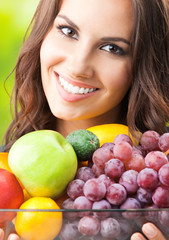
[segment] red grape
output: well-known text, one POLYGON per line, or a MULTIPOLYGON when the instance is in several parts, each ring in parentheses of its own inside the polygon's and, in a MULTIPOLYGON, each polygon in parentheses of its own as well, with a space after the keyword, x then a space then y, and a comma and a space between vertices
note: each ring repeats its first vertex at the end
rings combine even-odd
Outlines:
POLYGON ((74 208, 75 209, 92 209, 92 205, 93 205, 92 201, 91 201, 84 196, 81 196, 77 198, 74 200, 74 206, 73 204, 74 208))
POLYGON ((100 222, 97 217, 93 216, 84 216, 84 217, 80 219, 78 227, 79 232, 83 235, 86 236, 93 236, 98 234, 100 230, 100 222))
POLYGON ((125 172, 124 172, 121 177, 119 181, 120 184, 124 186, 129 196, 130 195, 136 193, 136 192, 138 188, 137 180, 138 172, 134 170, 129 170, 125 172))
POLYGON ((143 155, 140 154, 139 151, 138 151, 134 149, 133 149, 131 158, 125 161, 125 164, 126 170, 131 170, 129 169, 136 170, 138 172, 139 172, 143 169, 145 168, 145 160, 143 156, 143 155))
POLYGON ((118 135, 114 138, 114 139, 113 143, 116 144, 119 142, 126 141, 124 142, 128 142, 132 147, 133 145, 133 143, 131 139, 128 135, 124 134, 120 134, 118 135))
POLYGON ((98 179, 92 178, 94 179, 89 179, 84 185, 83 191, 85 196, 90 200, 93 201, 98 201, 105 197, 106 191, 106 187, 104 183, 99 181, 98 179))
POLYGON ((70 222, 72 223, 67 223, 63 225, 61 231, 59 235, 59 239, 62 240, 78 240, 80 235, 80 234, 78 230, 78 226, 76 222, 70 222))
POLYGON ((168 160, 166 156, 163 152, 159 151, 152 151, 150 152, 146 155, 145 160, 146 165, 148 168, 152 168, 158 172, 158 171, 162 165, 166 164, 167 162, 168 164, 168 160))
POLYGON ((109 177, 104 174, 102 174, 98 177, 98 181, 101 182, 103 182, 105 184, 106 188, 107 189, 111 184, 115 183, 115 181, 110 179, 109 177))
POLYGON ((76 179, 72 181, 68 184, 67 191, 68 196, 74 200, 75 199, 80 196, 83 196, 84 195, 83 192, 84 181, 83 181, 79 179, 76 179))
MULTIPOLYGON (((62 209, 72 209, 73 211, 74 207, 74 200, 73 200, 70 198, 66 199, 62 204, 62 209)), ((77 213, 72 211, 73 212, 70 212, 66 211, 68 212, 63 212, 63 214, 66 219, 75 220, 78 216, 78 214, 77 213)))
POLYGON ((115 144, 114 149, 114 154, 115 158, 117 158, 121 160, 121 161, 125 161, 131 158, 132 154, 132 146, 127 142, 117 142, 119 143, 115 144))
POLYGON ((164 165, 160 168, 160 169, 158 173, 160 182, 164 185, 168 187, 169 187, 169 163, 164 165))
MULTIPOLYGON (((131 209, 136 209, 136 210, 141 208, 141 206, 138 200, 134 198, 127 198, 125 202, 120 206, 120 209, 126 209, 130 210, 131 209)), ((122 214, 124 218, 129 219, 134 219, 140 217, 141 213, 137 211, 133 212, 128 211, 124 212, 122 214)))
POLYGON ((116 219, 112 218, 108 218, 101 221, 101 229, 100 231, 103 238, 107 238, 114 239, 120 235, 120 225, 118 221, 116 219))
POLYGON ((152 202, 152 196, 153 192, 149 190, 143 188, 139 188, 137 191, 137 198, 141 203, 146 204, 151 204, 152 202))
POLYGON ((160 185, 162 186, 157 187, 153 194, 152 199, 155 205, 157 205, 159 207, 164 208, 168 208, 169 206, 169 188, 165 187, 167 186, 160 185))
POLYGON ((119 179, 124 172, 125 171, 125 167, 123 162, 118 159, 110 159, 107 163, 106 161, 105 168, 105 174, 112 179, 119 179))
MULTIPOLYGON (((74 209, 92 209, 92 205, 93 205, 92 201, 91 201, 84 196, 81 196, 77 198, 74 200, 74 209)), ((79 217, 81 217, 86 216, 90 214, 90 212, 82 212, 84 211, 78 213, 79 217)))
POLYGON ((141 137, 140 142, 140 143, 144 150, 152 151, 157 150, 159 149, 158 144, 160 136, 156 131, 149 130, 149 131, 144 132, 141 137))
MULTIPOLYGON (((97 209, 101 210, 106 209, 111 209, 111 206, 109 202, 105 200, 99 200, 101 201, 94 202, 92 208, 93 210, 97 209)), ((103 212, 105 211, 101 212, 94 212, 94 216, 95 216, 101 219, 104 219, 110 216, 110 211, 106 212, 107 211, 103 212)))
POLYGON ((101 148, 105 148, 109 149, 112 153, 113 154, 114 143, 110 142, 108 142, 104 143, 101 147, 101 148))
POLYGON ((158 209, 158 207, 154 204, 147 206, 144 208, 148 210, 145 212, 144 213, 145 218, 149 221, 154 223, 158 222, 158 211, 150 211, 153 209, 158 209))
POLYGON ((106 198, 109 202, 111 204, 115 205, 119 205, 123 203, 126 199, 127 198, 127 194, 126 189, 120 184, 116 183, 111 185, 110 185, 107 190, 106 197, 106 198))
POLYGON ((137 182, 139 186, 140 187, 151 190, 153 190, 157 187, 159 183, 158 176, 157 172, 154 169, 150 168, 146 168, 142 170, 138 173, 137 182))
POLYGON ((93 163, 99 167, 100 168, 104 169, 105 165, 106 162, 112 158, 114 158, 114 154, 113 153, 110 149, 105 147, 100 147, 102 148, 99 148, 94 152, 92 157, 93 163))
POLYGON ((79 179, 83 180, 85 182, 89 179, 96 177, 95 176, 95 175, 92 169, 88 167, 82 167, 78 169, 76 174, 76 178, 79 179))
POLYGON ((92 170, 94 173, 96 177, 98 177, 103 174, 104 174, 104 169, 103 169, 99 167, 95 164, 93 164, 92 169, 92 170))
POLYGON ((164 134, 160 136, 158 144, 161 151, 166 152, 169 148, 169 133, 164 133, 164 134))

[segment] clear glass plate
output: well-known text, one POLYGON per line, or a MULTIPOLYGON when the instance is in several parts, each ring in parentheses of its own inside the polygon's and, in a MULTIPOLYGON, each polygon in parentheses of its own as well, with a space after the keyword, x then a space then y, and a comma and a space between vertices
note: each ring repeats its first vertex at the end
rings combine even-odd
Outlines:
MULTIPOLYGON (((147 222, 151 222, 155 224, 163 233, 167 240, 169 237, 169 208, 165 209, 154 209, 124 210, 120 209, 102 210, 66 210, 62 209, 58 210, 53 209, 49 210, 45 209, 35 209, 37 210, 26 209, 22 210, 18 209, 0 209, 0 222, 2 225, 2 220, 6 221, 6 226, 4 227, 6 238, 10 232, 15 232, 15 224, 16 216, 20 213, 24 213, 25 218, 29 217, 30 213, 37 214, 37 218, 43 214, 43 220, 45 216, 48 219, 49 225, 44 227, 44 225, 41 227, 39 222, 34 221, 34 231, 36 232, 36 228, 42 227, 41 228, 41 232, 45 231, 46 237, 44 236, 43 240, 65 240, 62 236, 63 231, 67 231, 68 235, 67 240, 71 240, 71 234, 73 240, 109 240, 107 239, 116 240, 125 240, 130 239, 131 235, 135 232, 141 232, 141 226, 147 222), (78 231, 81 219, 86 216, 96 216, 99 221, 99 229, 97 235, 96 232, 92 234, 93 227, 91 221, 87 227, 91 229, 90 234, 86 235, 83 234, 78 231), (50 227, 50 220, 54 213, 62 213, 62 228, 59 234, 53 238, 48 237, 50 234, 51 229, 50 227), (112 224, 107 225, 104 223, 108 222, 109 220, 112 224), (11 221, 8 219, 12 219, 11 221)), ((23 232, 20 232, 21 239, 25 240, 23 236, 26 227, 28 232, 31 236, 32 229, 27 228, 26 219, 22 226, 23 232)), ((35 238, 27 238, 26 240, 40 240, 43 238, 35 236, 35 238)), ((60 216, 58 220, 60 222, 60 216)), ((51 228, 54 228, 53 224, 51 228)))

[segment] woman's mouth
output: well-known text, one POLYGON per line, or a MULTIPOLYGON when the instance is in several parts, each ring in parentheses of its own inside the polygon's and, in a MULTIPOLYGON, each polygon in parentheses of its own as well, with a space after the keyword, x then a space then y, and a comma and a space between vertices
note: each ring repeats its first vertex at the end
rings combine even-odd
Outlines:
POLYGON ((97 92, 98 88, 95 88, 85 83, 79 82, 74 81, 66 77, 64 77, 56 72, 54 70, 54 73, 56 81, 56 86, 59 94, 64 101, 69 102, 76 102, 87 98, 93 95, 97 92))
POLYGON ((59 81, 61 85, 64 89, 66 91, 73 94, 85 94, 90 93, 96 91, 96 88, 87 88, 76 86, 73 85, 65 80, 60 76, 59 77, 59 81))

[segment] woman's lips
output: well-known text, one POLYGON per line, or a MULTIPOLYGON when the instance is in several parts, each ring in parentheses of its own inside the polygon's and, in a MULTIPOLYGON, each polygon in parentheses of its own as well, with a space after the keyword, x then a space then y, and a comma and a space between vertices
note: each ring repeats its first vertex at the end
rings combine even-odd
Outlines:
POLYGON ((87 98, 95 93, 98 89, 85 84, 73 82, 72 80, 66 78, 66 80, 60 75, 55 72, 54 71, 56 78, 57 88, 60 95, 65 101, 72 102, 78 101, 83 99, 87 98))

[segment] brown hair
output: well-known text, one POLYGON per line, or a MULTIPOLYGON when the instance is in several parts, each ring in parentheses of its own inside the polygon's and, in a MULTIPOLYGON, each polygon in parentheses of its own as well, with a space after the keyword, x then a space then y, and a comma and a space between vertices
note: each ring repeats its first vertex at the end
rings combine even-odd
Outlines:
POLYGON ((132 130, 137 129, 144 131, 150 129, 162 133, 165 131, 165 125, 168 120, 169 122, 169 4, 168 0, 133 0, 133 4, 135 11, 135 29, 133 37, 133 46, 132 50, 133 58, 133 82, 131 88, 128 109, 127 122, 132 130))
MULTIPOLYGON (((156 130, 160 133, 164 132, 165 124, 169 119, 169 81, 168 77, 169 67, 169 54, 168 50, 169 38, 169 17, 168 13, 169 9, 167 0, 133 0, 133 4, 135 12, 135 26, 132 43, 133 75, 133 81, 130 89, 123 101, 127 117, 127 123, 131 131, 137 130, 144 131, 148 129, 156 130)), ((41 0, 36 11, 28 30, 32 27, 32 29, 29 36, 23 45, 15 69, 15 82, 13 91, 14 99, 14 118, 6 133, 5 140, 5 151, 8 151, 13 143, 21 136, 29 132, 40 129, 55 129, 56 125, 56 119, 52 114, 49 108, 42 86, 40 68, 40 49, 43 39, 50 28, 58 12, 60 0, 41 0)))

